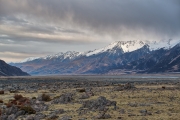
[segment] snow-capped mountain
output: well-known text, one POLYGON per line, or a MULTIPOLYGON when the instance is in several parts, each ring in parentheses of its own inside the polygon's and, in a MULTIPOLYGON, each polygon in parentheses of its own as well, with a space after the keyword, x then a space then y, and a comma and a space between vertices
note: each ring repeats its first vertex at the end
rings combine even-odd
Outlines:
POLYGON ((79 52, 72 51, 68 51, 64 53, 62 52, 56 54, 48 55, 44 57, 30 57, 25 59, 20 62, 16 62, 18 63, 22 63, 29 62, 36 60, 47 60, 56 59, 63 60, 67 59, 72 60, 76 58, 82 54, 79 52))
POLYGON ((68 51, 64 53, 62 52, 56 54, 50 55, 48 55, 44 57, 33 57, 27 58, 23 60, 20 62, 18 63, 23 63, 28 62, 39 59, 49 60, 52 59, 58 59, 56 58, 63 59, 68 59, 72 60, 80 56, 85 56, 89 57, 93 55, 97 55, 102 53, 109 52, 109 54, 113 54, 118 53, 116 54, 130 52, 138 49, 144 46, 145 44, 144 42, 140 41, 116 41, 118 42, 114 42, 103 48, 97 49, 90 51, 84 52, 68 51))
POLYGON ((20 62, 18 63, 23 63, 33 61, 38 59, 45 60, 58 59, 62 60, 66 59, 73 60, 77 58, 77 57, 84 56, 89 57, 91 56, 100 54, 108 52, 110 54, 120 54, 134 51, 141 48, 146 45, 147 46, 148 46, 151 51, 154 50, 156 50, 162 48, 167 49, 171 48, 177 44, 177 41, 170 40, 166 41, 146 41, 144 42, 139 40, 136 40, 132 41, 118 41, 114 42, 103 48, 97 49, 90 51, 84 52, 68 51, 64 53, 62 52, 56 54, 50 55, 48 55, 44 57, 33 57, 27 58, 23 60, 20 62))
MULTIPOLYGON (((179 62, 178 62, 180 54, 180 44, 176 44, 178 41, 149 42, 145 42, 137 40, 135 41, 120 41, 114 42, 103 48, 97 49, 90 51, 86 52, 82 52, 69 51, 64 53, 60 53, 43 57, 31 58, 27 59, 20 63, 12 63, 10 64, 16 66, 29 73, 33 75, 60 74, 97 74, 108 73, 106 72, 116 69, 125 70, 132 71, 130 70, 137 71, 145 71, 152 72, 157 70, 156 64, 160 68, 165 68, 162 70, 167 71, 166 68, 169 69, 175 70, 178 71, 178 66, 179 62), (172 64, 167 67, 163 67, 163 64, 160 63, 162 62, 167 65, 169 63, 176 63, 171 66, 172 64)), ((158 72, 163 69, 158 69, 160 70, 156 72, 158 72)))
POLYGON ((119 52, 115 50, 119 49, 123 51, 123 53, 124 53, 133 51, 138 49, 144 46, 145 44, 144 42, 140 41, 118 41, 114 42, 103 48, 92 50, 94 51, 90 51, 83 53, 87 56, 96 55, 101 53, 108 52, 112 53, 112 54, 117 52, 119 52))
POLYGON ((176 40, 174 40, 168 39, 170 40, 156 41, 146 41, 146 44, 148 44, 151 51, 153 50, 157 50, 161 48, 165 49, 169 49, 173 47, 180 42, 176 40))
POLYGON ((153 50, 157 50, 161 48, 168 49, 173 47, 179 42, 174 40, 154 41, 145 41, 135 40, 133 41, 118 41, 114 42, 103 48, 93 50, 93 51, 84 52, 83 55, 88 56, 96 55, 101 53, 108 52, 112 53, 116 53, 117 48, 118 49, 120 49, 124 52, 123 53, 131 52, 141 48, 146 45, 147 46, 148 46, 151 51, 153 50))

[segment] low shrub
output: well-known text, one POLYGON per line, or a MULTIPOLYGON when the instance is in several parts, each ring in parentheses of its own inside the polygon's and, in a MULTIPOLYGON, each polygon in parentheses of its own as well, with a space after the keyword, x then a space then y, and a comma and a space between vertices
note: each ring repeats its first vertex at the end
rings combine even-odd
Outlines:
POLYGON ((15 100, 19 100, 24 97, 21 95, 15 94, 14 97, 15 100))
POLYGON ((0 94, 4 94, 4 91, 0 91, 0 94))
POLYGON ((25 113, 30 114, 35 114, 37 112, 30 106, 22 106, 20 109, 25 111, 25 113))
POLYGON ((42 94, 41 98, 42 96, 42 101, 49 102, 47 101, 51 101, 51 99, 49 95, 43 94, 42 94))
POLYGON ((3 100, 0 100, 0 103, 3 103, 3 100))
POLYGON ((55 96, 53 99, 53 100, 56 99, 60 98, 60 96, 55 96))
POLYGON ((18 91, 16 90, 11 90, 8 92, 13 93, 18 93, 18 91))
POLYGON ((17 105, 17 101, 16 100, 13 100, 9 102, 13 104, 16 105, 17 105))
POLYGON ((6 103, 5 104, 7 108, 12 107, 13 104, 10 102, 6 103))
POLYGON ((32 97, 32 99, 38 99, 36 97, 32 97))
POLYGON ((81 89, 76 89, 76 91, 82 93, 82 92, 86 92, 87 91, 83 88, 81 89))

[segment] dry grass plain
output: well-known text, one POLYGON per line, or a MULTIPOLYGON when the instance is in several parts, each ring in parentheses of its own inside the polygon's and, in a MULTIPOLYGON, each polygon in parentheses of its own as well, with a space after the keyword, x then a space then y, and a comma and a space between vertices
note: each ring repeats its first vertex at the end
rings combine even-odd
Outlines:
MULTIPOLYGON (((170 82, 166 83, 155 83, 151 84, 143 83, 132 83, 135 88, 125 89, 120 90, 115 88, 121 87, 127 83, 122 84, 118 83, 114 84, 110 84, 102 86, 97 86, 93 87, 89 86, 79 87, 59 88, 53 89, 49 88, 45 89, 41 88, 34 92, 29 92, 19 89, 17 93, 11 93, 6 90, 4 94, 0 95, 0 99, 5 103, 2 104, 8 103, 9 100, 14 99, 14 94, 20 94, 24 97, 29 98, 27 99, 37 98, 43 94, 50 95, 51 100, 43 103, 49 106, 47 110, 40 112, 47 116, 51 114, 51 112, 57 110, 62 109, 65 111, 60 114, 56 114, 57 118, 50 118, 46 117, 42 120, 63 120, 63 116, 70 116, 71 120, 76 120, 103 119, 105 118, 97 118, 102 113, 110 115, 106 119, 113 120, 180 120, 180 87, 179 83, 172 83, 170 82), (116 101, 116 108, 113 106, 104 106, 108 109, 104 111, 96 110, 92 110, 85 108, 83 109, 87 111, 81 114, 79 108, 82 107, 84 102, 89 100, 90 101, 97 100, 101 96, 102 96, 111 101, 116 101), (59 97, 63 94, 67 94, 68 93, 72 93, 72 100, 67 103, 63 103, 53 104, 52 101, 59 97), (91 88, 92 95, 88 96, 87 98, 81 99, 81 96, 88 93, 86 90, 87 88, 91 88), (78 90, 80 89, 85 90, 80 92, 78 90)), ((16 119, 22 120, 20 119, 25 119, 25 117, 20 116, 16 119)))

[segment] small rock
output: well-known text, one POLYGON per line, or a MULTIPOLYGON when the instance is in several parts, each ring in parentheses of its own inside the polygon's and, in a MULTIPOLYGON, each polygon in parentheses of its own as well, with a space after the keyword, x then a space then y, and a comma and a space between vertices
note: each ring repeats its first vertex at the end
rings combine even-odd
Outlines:
POLYGON ((140 110, 140 113, 147 113, 147 110, 140 110))
POLYGON ((90 97, 86 94, 82 94, 79 98, 80 99, 86 99, 90 97))
POLYGON ((119 114, 125 114, 125 110, 123 109, 122 108, 119 112, 121 113, 119 114))
POLYGON ((148 120, 148 119, 144 117, 140 120, 148 120))
POLYGON ((37 113, 34 117, 34 120, 35 120, 43 119, 47 116, 41 113, 37 113))
POLYGON ((152 113, 147 111, 148 110, 140 110, 141 115, 144 116, 148 115, 152 115, 152 113))
POLYGON ((78 120, 88 120, 85 118, 81 118, 78 120))
POLYGON ((159 114, 162 112, 159 110, 154 113, 159 114))
POLYGON ((13 114, 12 114, 8 116, 7 120, 15 120, 16 116, 13 114))
POLYGON ((137 107, 139 105, 136 103, 129 103, 129 106, 133 107, 137 107))
POLYGON ((28 115, 30 116, 27 116, 25 120, 34 120, 34 116, 32 115, 28 115))
POLYGON ((8 116, 9 115, 2 115, 1 117, 0 115, 0 120, 7 120, 8 116))
POLYGON ((18 108, 15 106, 13 106, 7 109, 6 110, 6 115, 16 114, 18 112, 18 108))
POLYGON ((137 115, 129 113, 128 116, 128 117, 135 116, 137 115))
POLYGON ((62 104, 66 104, 72 102, 73 98, 73 94, 71 93, 66 93, 68 94, 63 94, 58 98, 54 99, 52 102, 53 104, 57 104, 61 103, 62 104))
POLYGON ((64 116, 60 119, 63 120, 72 120, 72 116, 64 116))
POLYGON ((25 111, 21 110, 19 111, 15 114, 16 119, 19 115, 20 116, 25 114, 25 111))
POLYGON ((100 113, 99 115, 94 118, 98 119, 108 119, 112 117, 108 114, 107 115, 104 111, 104 113, 100 113))
POLYGON ((85 93, 90 97, 90 96, 94 96, 94 93, 92 91, 89 91, 85 93))
POLYGON ((85 101, 80 109, 80 110, 84 108, 87 108, 89 110, 94 110, 105 111, 108 109, 105 107, 109 106, 113 106, 116 107, 116 101, 113 101, 107 100, 105 97, 101 96, 99 97, 95 100, 89 100, 85 101))
POLYGON ((54 112, 52 115, 51 113, 48 117, 48 119, 57 119, 58 117, 54 112))
POLYGON ((65 112, 64 109, 58 109, 54 111, 54 113, 59 114, 63 114, 65 112))

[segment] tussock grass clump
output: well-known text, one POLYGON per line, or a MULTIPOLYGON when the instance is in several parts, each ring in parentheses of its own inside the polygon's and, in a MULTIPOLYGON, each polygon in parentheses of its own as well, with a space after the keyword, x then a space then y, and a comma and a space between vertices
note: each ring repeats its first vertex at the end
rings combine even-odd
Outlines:
POLYGON ((32 99, 38 99, 36 97, 32 97, 32 99))
POLYGON ((7 104, 6 102, 5 104, 7 108, 12 107, 13 103, 10 102, 10 100, 7 104))
POLYGON ((28 98, 24 97, 21 95, 15 94, 14 97, 14 99, 11 99, 7 102, 9 103, 4 104, 8 107, 12 107, 13 105, 21 107, 22 106, 29 104, 30 102, 28 98))
POLYGON ((82 92, 86 92, 87 91, 83 88, 81 89, 76 89, 76 91, 82 93, 82 92))
POLYGON ((50 96, 46 94, 42 94, 41 98, 42 96, 42 101, 49 102, 47 101, 51 101, 51 100, 50 96))
POLYGON ((15 94, 14 97, 15 100, 19 100, 23 98, 23 96, 21 95, 15 94))
POLYGON ((0 103, 3 103, 3 100, 0 100, 0 103))
POLYGON ((60 96, 55 96, 53 99, 53 100, 56 99, 60 98, 60 96))
POLYGON ((30 114, 35 114, 37 112, 30 106, 22 106, 20 109, 25 111, 25 113, 30 114))
POLYGON ((8 92, 13 93, 18 93, 18 91, 16 90, 11 90, 8 92))
POLYGON ((4 94, 4 91, 0 91, 0 94, 4 94))

